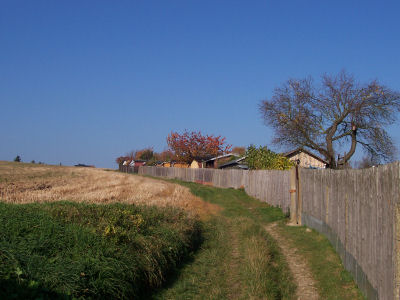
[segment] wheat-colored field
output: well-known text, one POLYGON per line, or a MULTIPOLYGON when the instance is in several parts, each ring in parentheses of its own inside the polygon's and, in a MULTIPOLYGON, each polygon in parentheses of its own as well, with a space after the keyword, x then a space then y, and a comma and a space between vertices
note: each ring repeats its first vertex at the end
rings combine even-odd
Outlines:
POLYGON ((202 200, 191 194, 188 188, 167 182, 149 178, 100 169, 57 166, 17 163, 0 161, 0 199, 5 202, 16 203, 45 202, 62 200, 104 204, 116 202, 124 203, 179 207, 204 217, 218 211, 218 207, 202 200))

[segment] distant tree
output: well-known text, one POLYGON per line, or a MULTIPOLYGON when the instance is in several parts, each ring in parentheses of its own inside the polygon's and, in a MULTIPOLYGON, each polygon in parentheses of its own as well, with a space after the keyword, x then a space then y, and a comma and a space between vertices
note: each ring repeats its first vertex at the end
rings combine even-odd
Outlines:
POLYGON ((173 152, 170 150, 168 149, 161 152, 162 153, 157 153, 156 156, 158 161, 164 162, 174 160, 175 157, 173 152))
POLYGON ((152 147, 147 147, 149 148, 140 149, 142 150, 137 150, 135 155, 135 159, 138 159, 147 161, 153 158, 154 156, 154 152, 152 147))
POLYGON ((244 156, 246 152, 246 148, 245 147, 241 147, 237 146, 232 149, 232 153, 235 153, 241 155, 239 156, 244 156))
POLYGON ((371 156, 366 155, 359 161, 355 164, 355 167, 359 169, 363 169, 368 168, 379 165, 379 162, 377 161, 371 156))
POLYGON ((143 160, 147 161, 151 160, 155 162, 156 160, 156 156, 155 158, 156 153, 154 152, 152 147, 142 149, 138 150, 133 150, 126 154, 127 155, 117 157, 115 161, 119 165, 126 161, 130 162, 134 160, 143 160))
POLYGON ((133 160, 136 158, 136 152, 137 151, 133 150, 131 151, 124 156, 126 157, 128 161, 132 161, 133 160))
POLYGON ((129 162, 135 159, 136 153, 136 151, 132 151, 126 154, 127 155, 117 157, 115 161, 119 165, 126 161, 130 161, 129 162))
POLYGON ((262 102, 260 107, 265 123, 273 128, 275 132, 275 143, 290 147, 302 147, 320 153, 329 163, 329 168, 337 168, 347 163, 356 151, 356 146, 360 145, 369 155, 380 161, 390 161, 394 159, 396 151, 395 145, 385 129, 394 122, 397 114, 400 110, 400 94, 380 84, 375 80, 362 85, 356 82, 354 77, 343 71, 335 76, 323 75, 321 85, 316 86, 311 78, 289 80, 280 87, 275 89, 272 97, 262 102))
POLYGON ((14 162, 21 162, 21 158, 18 154, 14 159, 14 162))
POLYGON ((170 149, 174 154, 177 160, 181 162, 190 163, 195 159, 199 161, 205 160, 227 152, 231 149, 231 145, 225 145, 225 138, 220 136, 208 135, 202 135, 201 132, 191 132, 185 131, 182 135, 176 132, 172 132, 168 135, 167 140, 168 145, 170 149))
POLYGON ((35 160, 32 160, 31 163, 34 164, 35 164, 35 160))
POLYGON ((246 161, 250 169, 255 170, 267 169, 284 170, 289 169, 295 164, 287 158, 272 151, 265 146, 261 146, 257 149, 254 145, 250 145, 246 152, 246 161))
POLYGON ((123 164, 124 162, 129 160, 129 157, 127 156, 120 156, 116 158, 116 163, 119 165, 123 164))

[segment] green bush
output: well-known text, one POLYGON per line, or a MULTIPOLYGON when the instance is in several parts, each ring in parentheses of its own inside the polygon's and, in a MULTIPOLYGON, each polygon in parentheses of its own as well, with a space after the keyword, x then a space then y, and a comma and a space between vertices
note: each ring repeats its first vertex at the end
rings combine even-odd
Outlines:
POLYGON ((253 145, 248 147, 246 154, 246 161, 250 169, 258 170, 262 169, 266 169, 285 170, 289 169, 293 166, 293 162, 292 162, 287 158, 272 151, 267 148, 267 146, 261 146, 257 148, 253 145))
POLYGON ((172 271, 199 245, 201 238, 200 223, 181 210, 169 208, 144 207, 131 205, 114 204, 110 205, 91 205, 63 202, 56 203, 19 205, 0 203, 0 298, 108 298, 128 299, 142 296, 163 283, 167 274, 172 271))

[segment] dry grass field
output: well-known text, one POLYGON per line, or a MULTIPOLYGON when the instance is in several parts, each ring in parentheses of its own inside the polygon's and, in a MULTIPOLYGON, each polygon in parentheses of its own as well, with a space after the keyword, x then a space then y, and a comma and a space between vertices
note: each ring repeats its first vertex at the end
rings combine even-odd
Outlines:
POLYGON ((100 169, 42 165, 34 164, 17 163, 0 161, 0 200, 6 202, 15 203, 47 202, 60 200, 105 204, 116 202, 128 204, 140 204, 160 206, 169 206, 178 207, 197 214, 203 218, 219 210, 217 206, 206 202, 191 194, 188 188, 167 182, 100 169))

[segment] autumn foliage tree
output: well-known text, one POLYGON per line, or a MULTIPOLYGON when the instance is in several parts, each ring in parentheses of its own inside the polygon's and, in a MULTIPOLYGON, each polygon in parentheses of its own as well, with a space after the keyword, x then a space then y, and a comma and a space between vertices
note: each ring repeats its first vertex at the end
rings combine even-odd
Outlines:
POLYGON ((201 132, 191 132, 185 131, 182 135, 177 132, 172 132, 168 135, 167 140, 168 145, 170 149, 174 154, 177 160, 181 162, 190 163, 194 160, 201 161, 226 153, 230 151, 232 145, 225 145, 225 137, 210 135, 202 135, 201 132))
POLYGON ((138 160, 143 160, 147 161, 153 158, 155 154, 152 147, 148 147, 148 148, 141 149, 136 151, 135 155, 135 159, 138 160))
POLYGON ((126 160, 126 156, 120 156, 116 158, 115 162, 119 165, 120 165, 126 160))
POLYGON ((136 151, 132 150, 132 151, 123 156, 120 156, 116 158, 116 163, 119 165, 123 163, 125 161, 129 161, 129 162, 133 160, 134 160, 136 153, 136 151))
POLYGON ((173 160, 175 156, 173 152, 171 150, 167 149, 168 150, 165 150, 160 153, 156 153, 156 157, 158 161, 164 162, 173 160))

